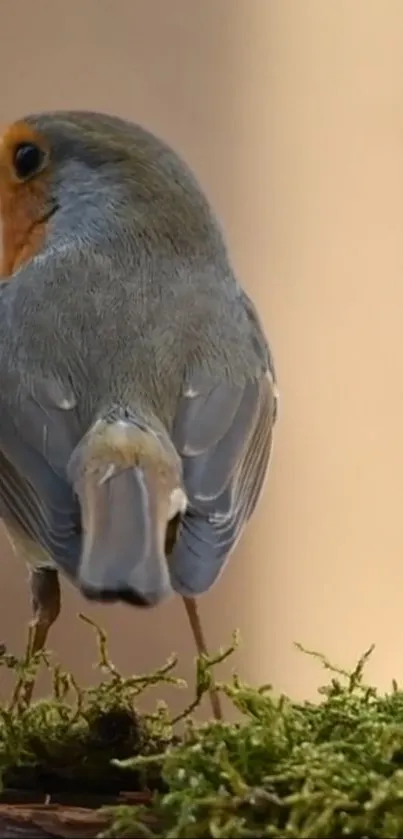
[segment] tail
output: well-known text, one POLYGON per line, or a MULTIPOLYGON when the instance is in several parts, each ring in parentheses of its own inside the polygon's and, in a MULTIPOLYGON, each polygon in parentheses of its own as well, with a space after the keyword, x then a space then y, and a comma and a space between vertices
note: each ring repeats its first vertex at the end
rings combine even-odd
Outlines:
POLYGON ((123 418, 116 413, 110 418, 98 419, 76 448, 69 465, 69 474, 80 502, 82 514, 83 542, 78 581, 83 594, 89 598, 99 600, 122 600, 137 605, 154 606, 172 592, 165 549, 168 530, 179 521, 186 508, 186 497, 182 484, 180 460, 167 434, 155 430, 125 413, 123 418))

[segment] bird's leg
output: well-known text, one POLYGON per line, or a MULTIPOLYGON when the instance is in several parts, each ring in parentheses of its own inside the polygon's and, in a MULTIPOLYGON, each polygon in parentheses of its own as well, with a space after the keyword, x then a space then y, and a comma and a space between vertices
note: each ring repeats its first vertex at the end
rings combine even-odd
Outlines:
MULTIPOLYGON (((45 646, 50 628, 57 619, 60 613, 61 603, 60 585, 57 571, 51 567, 39 566, 30 571, 31 602, 33 617, 31 624, 32 632, 29 654, 31 656, 42 650, 45 646)), ((31 700, 35 682, 33 680, 25 684, 24 693, 24 698, 27 705, 31 700)))
POLYGON ((34 630, 31 650, 31 654, 38 652, 44 648, 50 628, 57 619, 60 613, 61 603, 60 585, 57 570, 51 568, 39 566, 31 571, 30 588, 31 586, 31 603, 33 615, 32 625, 34 630))
MULTIPOLYGON (((198 654, 199 655, 209 656, 205 640, 195 598, 183 596, 183 600, 198 654)), ((171 555, 172 551, 177 540, 181 525, 181 520, 179 514, 168 522, 165 547, 167 558, 171 555)), ((216 720, 222 720, 223 716, 219 694, 213 685, 209 692, 213 715, 216 720)))
MULTIPOLYGON (((208 656, 208 652, 202 628, 201 621, 198 611, 196 599, 189 597, 183 597, 183 600, 199 656, 201 655, 208 656)), ((216 688, 212 686, 209 692, 213 715, 216 720, 223 720, 223 715, 219 694, 216 688)))

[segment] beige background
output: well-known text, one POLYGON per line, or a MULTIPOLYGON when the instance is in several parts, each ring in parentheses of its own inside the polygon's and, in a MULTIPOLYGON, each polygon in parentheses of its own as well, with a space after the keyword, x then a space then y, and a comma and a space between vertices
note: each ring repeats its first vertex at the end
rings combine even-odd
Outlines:
MULTIPOLYGON (((227 643, 235 626, 240 628, 244 645, 233 662, 247 679, 273 682, 277 688, 301 696, 312 696, 323 674, 292 647, 294 639, 318 648, 347 666, 374 640, 377 646, 368 672, 383 688, 403 674, 403 628, 401 624, 403 584, 403 5, 400 0, 139 0, 86 0, 67 3, 57 0, 2 0, 0 11, 0 118, 6 122, 28 111, 60 107, 84 107, 107 110, 142 122, 169 140, 190 162, 224 222, 237 271, 260 309, 275 351, 282 396, 274 459, 263 502, 220 583, 201 603, 211 646, 227 643)), ((92 679, 93 639, 75 616, 80 609, 98 618, 109 632, 113 657, 127 672, 160 665, 172 650, 181 656, 180 674, 192 677, 193 646, 179 599, 147 615, 120 607, 89 608, 66 584, 63 613, 51 637, 54 650, 82 679, 92 679)), ((0 639, 21 650, 29 611, 24 568, 2 546, 0 570, 0 639)))

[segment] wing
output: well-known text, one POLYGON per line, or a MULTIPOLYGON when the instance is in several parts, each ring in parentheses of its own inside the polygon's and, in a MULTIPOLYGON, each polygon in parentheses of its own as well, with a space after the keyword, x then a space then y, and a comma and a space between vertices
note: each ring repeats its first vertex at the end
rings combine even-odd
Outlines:
POLYGON ((182 458, 184 479, 189 505, 178 540, 169 559, 172 584, 176 591, 185 596, 196 596, 208 590, 218 578, 228 557, 233 550, 260 497, 271 454, 273 428, 276 417, 276 386, 270 365, 271 361, 267 351, 260 372, 240 385, 225 381, 214 386, 201 374, 193 376, 180 403, 174 424, 173 439, 182 458))
POLYGON ((30 538, 41 545, 66 574, 74 577, 77 569, 81 542, 80 513, 77 501, 66 476, 66 466, 73 450, 80 437, 80 429, 74 398, 56 382, 41 382, 31 391, 20 395, 13 406, 0 397, 0 510, 5 523, 9 518, 30 538))

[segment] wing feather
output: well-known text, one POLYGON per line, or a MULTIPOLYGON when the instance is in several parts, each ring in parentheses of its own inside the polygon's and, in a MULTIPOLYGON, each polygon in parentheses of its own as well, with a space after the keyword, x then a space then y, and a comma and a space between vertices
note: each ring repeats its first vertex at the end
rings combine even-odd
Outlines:
POLYGON ((271 455, 273 429, 276 413, 276 394, 272 379, 263 370, 260 377, 246 381, 241 398, 237 387, 224 383, 213 389, 215 404, 226 404, 227 408, 217 415, 215 432, 204 436, 205 449, 190 456, 184 453, 190 451, 186 444, 188 423, 192 425, 189 435, 193 440, 202 438, 202 431, 198 436, 198 427, 204 428, 204 413, 209 411, 208 396, 199 402, 199 410, 186 412, 186 405, 182 404, 179 412, 180 430, 174 427, 174 441, 182 454, 184 479, 189 505, 178 540, 170 558, 171 583, 176 591, 185 596, 196 596, 206 591, 216 582, 241 535, 260 498, 271 455), (221 389, 220 398, 216 392, 221 389))
MULTIPOLYGON (((69 575, 74 576, 77 570, 81 540, 79 506, 66 475, 67 463, 78 437, 78 423, 74 408, 60 408, 58 401, 43 398, 43 404, 36 397, 27 394, 18 401, 18 426, 11 414, 9 406, 2 400, 0 406, 0 507, 5 524, 10 517, 28 537, 41 545, 48 555, 69 575)), ((66 398, 65 405, 70 405, 66 398)))

